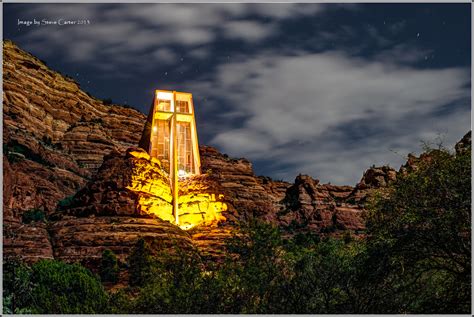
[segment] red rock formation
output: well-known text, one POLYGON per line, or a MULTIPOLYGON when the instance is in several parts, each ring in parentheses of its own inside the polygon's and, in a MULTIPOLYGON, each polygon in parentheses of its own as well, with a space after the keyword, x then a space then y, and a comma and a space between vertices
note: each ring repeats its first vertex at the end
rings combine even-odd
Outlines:
POLYGON ((333 233, 342 230, 352 230, 356 232, 365 229, 361 216, 363 209, 357 204, 349 202, 349 199, 354 190, 352 186, 336 186, 328 184, 319 184, 319 180, 315 180, 306 175, 299 175, 292 186, 288 188, 285 199, 287 208, 279 212, 278 215, 281 225, 291 230, 297 230, 310 231, 320 233, 333 233))
POLYGON ((47 224, 40 222, 29 224, 24 224, 19 221, 11 220, 4 220, 3 227, 3 253, 4 259, 11 258, 18 258, 28 263, 33 263, 44 258, 53 259, 53 252, 52 247, 47 230, 47 224))
MULTIPOLYGON (((78 261, 92 268, 99 263, 102 252, 106 249, 110 249, 116 253, 121 261, 125 262, 133 246, 140 237, 148 240, 152 250, 165 249, 172 252, 176 244, 185 249, 197 247, 210 256, 222 254, 223 239, 219 239, 227 233, 222 232, 216 223, 204 226, 194 231, 192 236, 170 222, 155 216, 155 209, 162 213, 169 209, 171 217, 171 194, 168 181, 158 160, 150 158, 146 151, 136 148, 129 148, 124 154, 113 152, 104 157, 104 163, 90 182, 74 196, 69 205, 61 208, 51 216, 49 230, 55 257, 68 262, 78 261), (203 239, 196 232, 208 231, 206 236, 207 242, 203 244, 203 239), (196 237, 196 246, 192 237, 196 237), (214 248, 217 244, 221 249, 214 248)), ((188 197, 191 204, 198 204, 203 200, 203 208, 210 208, 214 212, 212 201, 202 195, 218 194, 219 184, 211 176, 203 175, 181 181, 179 197, 188 197)), ((180 204, 181 219, 185 219, 189 211, 185 205, 180 204)))
POLYGON ((166 249, 170 254, 177 246, 184 251, 193 247, 190 235, 176 226, 156 218, 143 218, 119 216, 102 216, 100 217, 65 217, 50 224, 49 229, 51 237, 54 258, 69 262, 79 262, 94 270, 98 269, 103 250, 108 249, 113 251, 121 262, 125 263, 138 239, 143 238, 150 246, 153 253, 166 249))
POLYGON ((21 174, 13 179, 28 177, 31 181, 26 180, 20 184, 12 184, 12 208, 19 214, 31 208, 39 208, 49 212, 54 211, 57 202, 68 195, 75 193, 101 164, 103 156, 115 149, 121 151, 138 142, 142 131, 145 116, 136 110, 115 105, 106 105, 101 101, 90 96, 80 89, 79 85, 71 79, 49 69, 42 61, 22 50, 10 41, 4 41, 3 52, 4 56, 3 71, 3 121, 4 145, 13 170, 21 174), (36 164, 34 168, 27 170, 32 161, 44 166, 41 168, 36 164), (41 176, 35 177, 31 170, 42 170, 41 176), (59 182, 63 182, 59 187, 54 185, 59 182))
POLYGON ((271 182, 266 178, 260 178, 255 175, 252 168, 252 164, 247 159, 234 159, 230 158, 226 155, 219 153, 215 148, 207 146, 201 146, 200 149, 202 172, 213 176, 219 184, 225 197, 225 201, 230 207, 225 217, 230 221, 241 221, 256 217, 276 224, 275 213, 282 208, 283 193, 291 184, 284 182, 271 182))
MULTIPOLYGON (((133 157, 126 149, 137 144, 144 130, 145 116, 136 110, 115 105, 107 105, 82 91, 77 83, 51 70, 41 61, 20 49, 8 40, 4 44, 4 191, 4 251, 6 256, 18 256, 28 261, 53 257, 70 262, 78 261, 95 269, 103 250, 111 248, 124 262, 138 238, 145 238, 156 252, 164 248, 171 252, 177 244, 184 249, 197 247, 207 257, 215 259, 221 257, 224 251, 224 241, 238 225, 238 222, 256 218, 272 223, 291 233, 305 231, 337 235, 348 229, 356 233, 364 230, 362 216, 367 195, 374 189, 383 187, 396 180, 397 173, 387 166, 368 169, 356 187, 324 184, 308 176, 299 175, 293 184, 256 176, 249 161, 245 159, 233 159, 211 147, 200 146, 203 176, 182 184, 180 195, 184 196, 202 190, 215 194, 223 193, 228 210, 223 213, 227 221, 210 226, 200 226, 187 231, 149 214, 159 201, 169 206, 169 192, 164 185, 162 192, 151 191, 152 187, 166 182, 165 176, 159 170, 159 164, 145 158, 133 157), (48 217, 47 223, 39 222, 24 224, 21 220, 24 212, 32 209, 42 209, 48 217), (68 206, 55 210, 59 200, 76 193, 68 206), (151 194, 151 204, 147 207, 140 198, 151 194), (142 170, 137 178, 136 169, 142 170)), ((411 157, 401 172, 415 168, 418 158, 411 157)), ((459 152, 466 148, 470 140, 470 134, 455 148, 459 152)))
POLYGON ((79 85, 72 80, 48 68, 42 61, 20 49, 10 41, 3 42, 3 127, 4 161, 4 249, 6 255, 22 255, 26 260, 44 257, 48 258, 52 257, 51 245, 44 224, 34 223, 26 225, 21 223, 22 214, 29 210, 42 210, 46 214, 52 213, 60 200, 75 193, 86 184, 87 180, 102 162, 102 157, 114 149, 122 151, 139 140, 145 116, 136 110, 115 105, 106 105, 101 101, 81 91, 79 85))

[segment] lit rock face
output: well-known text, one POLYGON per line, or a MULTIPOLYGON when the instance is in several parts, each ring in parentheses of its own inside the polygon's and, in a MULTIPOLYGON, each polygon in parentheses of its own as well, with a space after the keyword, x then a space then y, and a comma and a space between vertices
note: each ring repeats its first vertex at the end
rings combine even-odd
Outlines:
MULTIPOLYGON (((103 215, 156 216, 165 221, 175 222, 172 207, 172 195, 167 174, 162 168, 159 160, 152 158, 143 150, 139 148, 129 148, 124 155, 114 152, 105 157, 104 162, 94 179, 74 197, 73 203, 65 213, 76 216, 103 215)), ((179 226, 184 230, 200 224, 211 224, 225 219, 221 214, 227 207, 217 186, 208 175, 202 175, 179 180, 179 198, 178 202, 179 218, 179 226)))
MULTIPOLYGON (((131 177, 131 184, 126 188, 138 194, 138 203, 140 210, 149 214, 153 214, 164 220, 174 223, 175 219, 172 208, 172 195, 169 181, 169 177, 163 169, 159 160, 151 157, 142 149, 127 150, 127 154, 131 157, 132 166, 131 177)), ((223 201, 224 196, 220 194, 215 186, 207 175, 200 175, 186 178, 181 178, 178 184, 178 204, 179 226, 183 229, 188 229, 200 224, 209 224, 225 219, 221 213, 226 210, 227 206, 223 201)))
POLYGON ((222 255, 223 237, 230 236, 230 230, 221 228, 218 222, 226 219, 221 215, 225 207, 218 185, 210 176, 204 175, 181 180, 180 187, 180 226, 175 226, 171 206, 171 193, 167 176, 158 160, 150 157, 143 149, 131 148, 124 153, 112 152, 104 158, 104 162, 92 180, 74 196, 70 206, 63 208, 51 216, 49 228, 54 258, 70 262, 79 262, 93 269, 98 267, 103 249, 110 249, 116 253, 120 261, 125 262, 138 238, 144 238, 156 254, 160 249, 172 254, 177 248, 184 250, 196 247, 209 257, 222 255), (201 223, 191 232, 183 231, 201 223), (214 236, 202 237, 202 232, 206 232, 214 236))
POLYGON ((224 201, 224 196, 216 181, 207 175, 194 176, 180 180, 178 187, 178 206, 180 227, 184 229, 189 229, 197 225, 211 225, 227 219, 222 215, 227 209, 227 205, 224 201))

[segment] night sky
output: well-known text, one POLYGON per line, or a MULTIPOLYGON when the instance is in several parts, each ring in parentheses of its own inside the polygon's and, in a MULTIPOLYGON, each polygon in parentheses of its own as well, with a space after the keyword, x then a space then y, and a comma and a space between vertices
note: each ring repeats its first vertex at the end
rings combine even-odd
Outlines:
POLYGON ((84 90, 99 98, 110 98, 116 103, 130 105, 147 114, 156 88, 193 92, 200 141, 234 157, 245 157, 252 161, 257 174, 290 181, 299 173, 308 174, 325 182, 354 185, 370 165, 389 165, 398 169, 408 153, 421 153, 421 141, 438 143, 451 147, 470 129, 471 6, 466 4, 109 4, 4 4, 4 36, 46 62, 52 68, 75 79, 84 90), (87 20, 86 25, 18 25, 18 20, 87 20))

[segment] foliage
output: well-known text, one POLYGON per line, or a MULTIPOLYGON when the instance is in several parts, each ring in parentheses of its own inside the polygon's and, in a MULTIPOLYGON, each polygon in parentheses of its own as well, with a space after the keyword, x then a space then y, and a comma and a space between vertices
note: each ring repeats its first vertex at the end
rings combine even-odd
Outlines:
POLYGON ((140 291, 139 295, 134 304, 133 309, 134 312, 146 314, 151 313, 177 313, 181 314, 198 312, 203 313, 215 313, 218 311, 214 307, 218 300, 218 296, 219 292, 214 291, 213 276, 211 272, 206 272, 203 267, 199 257, 195 254, 178 250, 178 254, 174 256, 166 254, 161 254, 160 260, 155 259, 152 266, 153 274, 146 284, 140 291))
POLYGON ((137 313, 133 311, 133 301, 130 296, 127 292, 128 289, 121 289, 109 295, 109 300, 106 313, 109 314, 128 314, 137 313))
POLYGON ((31 279, 31 269, 24 264, 16 260, 9 260, 3 263, 3 313, 20 313, 24 311, 30 311, 34 312, 31 308, 35 302, 32 293, 34 285, 31 279))
POLYGON ((41 260, 30 267, 14 262, 7 262, 4 266, 4 302, 8 304, 5 309, 13 313, 30 312, 44 314, 100 313, 105 311, 107 303, 107 295, 99 281, 89 270, 77 264, 70 265, 59 261, 49 260, 41 260))
POLYGON ((28 224, 32 222, 43 221, 45 220, 45 215, 44 211, 37 209, 30 209, 32 210, 25 211, 22 215, 22 222, 26 224, 28 224))
POLYGON ((107 296, 99 280, 88 270, 80 265, 74 264, 70 265, 58 261, 46 260, 42 260, 32 266, 32 280, 36 285, 33 291, 33 296, 35 300, 37 309, 39 313, 73 314, 74 313, 100 313, 105 309, 107 301, 107 296))
POLYGON ((7 157, 10 162, 15 162, 19 160, 19 155, 23 156, 27 159, 36 162, 45 166, 54 167, 54 164, 44 159, 39 153, 35 152, 26 146, 20 143, 16 140, 10 140, 4 147, 4 153, 7 153, 7 157))
MULTIPOLYGON (((239 232, 226 242, 227 250, 223 263, 206 263, 197 251, 182 250, 176 246, 174 252, 164 251, 153 254, 144 239, 138 240, 128 260, 130 286, 112 294, 108 298, 97 280, 89 271, 78 265, 69 265, 54 261, 42 261, 29 268, 25 265, 5 263, 4 268, 4 312, 62 313, 89 312, 160 314, 265 313, 337 314, 348 313, 387 313, 396 314, 417 313, 469 313, 471 304, 470 239, 471 179, 470 150, 456 155, 442 149, 430 151, 422 160, 416 161, 416 168, 404 174, 399 174, 397 180, 374 194, 369 201, 367 213, 367 237, 363 239, 352 236, 350 232, 344 232, 341 238, 329 238, 313 233, 287 230, 284 236, 277 227, 256 221, 241 225, 239 232)), ((103 281, 116 281, 117 259, 111 251, 105 250, 102 257, 101 276, 103 281)))
POLYGON ((103 99, 102 101, 104 105, 111 105, 113 104, 113 100, 110 98, 105 98, 107 99, 103 99))
POLYGON ((228 253, 237 255, 238 261, 235 261, 234 257, 228 258, 226 265, 219 276, 222 281, 221 284, 234 286, 228 290, 227 306, 229 309, 228 313, 256 313, 273 312, 276 297, 279 297, 287 277, 288 266, 284 258, 285 256, 284 243, 279 229, 268 224, 253 221, 248 224, 243 226, 240 234, 235 236, 227 242, 228 253))
POLYGON ((338 240, 328 239, 314 244, 311 235, 304 239, 292 240, 283 239, 279 230, 267 224, 254 222, 243 227, 241 232, 228 241, 228 257, 225 262, 217 266, 202 263, 199 254, 179 251, 175 257, 163 254, 152 260, 150 277, 140 289, 137 297, 125 306, 126 311, 146 314, 151 313, 199 313, 203 314, 218 313, 304 313, 324 312, 343 313, 349 311, 354 307, 350 299, 357 290, 355 284, 358 268, 356 260, 364 250, 362 244, 353 242, 347 243, 338 240))
POLYGON ((140 286, 144 285, 147 280, 151 275, 152 261, 151 251, 148 245, 142 237, 136 243, 128 260, 129 266, 129 282, 131 286, 140 286))
POLYGON ((58 202, 58 207, 61 208, 65 208, 71 206, 74 200, 74 198, 75 194, 68 196, 58 202))
POLYGON ((119 268, 117 258, 113 251, 107 249, 103 251, 102 255, 100 271, 100 275, 102 282, 110 282, 114 284, 118 282, 119 268))
POLYGON ((395 184, 387 191, 381 192, 372 199, 367 221, 368 232, 370 236, 367 243, 368 247, 370 268, 374 273, 370 278, 379 291, 371 311, 380 312, 466 313, 470 311, 471 302, 471 246, 470 239, 471 207, 471 150, 455 155, 443 149, 429 150, 424 160, 420 160, 415 171, 401 175, 395 184))

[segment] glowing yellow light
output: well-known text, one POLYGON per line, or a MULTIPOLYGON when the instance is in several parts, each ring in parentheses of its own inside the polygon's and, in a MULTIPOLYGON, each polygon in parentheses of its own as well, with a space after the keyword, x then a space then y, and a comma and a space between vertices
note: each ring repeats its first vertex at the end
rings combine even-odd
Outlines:
POLYGON ((157 99, 169 100, 173 99, 173 94, 172 92, 168 92, 158 91, 156 95, 157 99))
MULTIPOLYGON (((182 213, 179 209, 181 201, 178 192, 178 182, 194 175, 200 175, 200 160, 193 101, 191 93, 173 91, 155 90, 155 98, 152 110, 152 129, 153 133, 150 134, 150 142, 147 151, 153 157, 160 160, 169 177, 169 183, 171 184, 172 202, 172 209, 175 217, 174 222, 179 225, 181 223, 179 219, 182 213)), ((186 226, 193 225, 188 223, 186 226)))
MULTIPOLYGON (((147 152, 133 151, 127 152, 132 158, 132 173, 130 182, 127 188, 137 194, 139 207, 140 211, 150 214, 154 214, 161 219, 176 224, 173 212, 173 197, 168 174, 163 168, 159 160, 150 156, 147 152)), ((182 230, 187 230, 201 224, 212 224, 226 219, 221 213, 228 209, 222 194, 214 193, 210 193, 211 190, 206 175, 197 176, 187 175, 179 185, 178 208, 179 223, 177 224, 182 230)))

